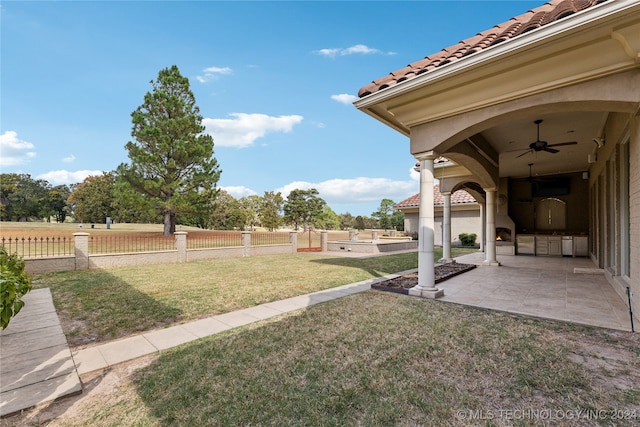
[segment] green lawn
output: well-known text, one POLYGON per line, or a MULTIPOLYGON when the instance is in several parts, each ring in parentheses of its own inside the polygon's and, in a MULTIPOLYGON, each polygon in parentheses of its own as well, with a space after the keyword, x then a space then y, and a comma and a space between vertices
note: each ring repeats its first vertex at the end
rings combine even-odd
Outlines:
POLYGON ((121 383, 111 392, 58 421, 55 425, 92 426, 136 425, 145 426, 224 426, 237 425, 276 426, 500 426, 558 425, 562 426, 637 425, 640 412, 640 356, 638 335, 552 322, 370 290, 214 336, 167 351, 121 383))
MULTIPOLYGON (((535 426, 539 425, 582 426, 637 426, 640 418, 640 335, 554 322, 378 291, 367 291, 217 334, 161 353, 137 364, 142 368, 135 370, 126 365, 84 378, 85 392, 72 404, 66 399, 52 405, 49 412, 58 414, 51 426, 218 426, 241 425, 272 426, 535 426)), ((340 258, 314 254, 219 260, 209 262, 50 274, 36 277, 37 286, 49 286, 66 325, 74 325, 77 342, 89 337, 105 339, 155 327, 415 268, 418 254, 410 253, 364 259, 340 258)), ((41 425, 48 412, 36 409, 6 420, 12 425, 41 425)))
MULTIPOLYGON (((415 268, 417 267, 417 252, 360 259, 330 256, 319 254, 298 254, 226 259, 187 263, 54 273, 35 276, 34 283, 35 288, 49 287, 71 346, 117 338, 143 331, 231 311, 415 268)), ((469 252, 460 248, 459 253, 469 252)))

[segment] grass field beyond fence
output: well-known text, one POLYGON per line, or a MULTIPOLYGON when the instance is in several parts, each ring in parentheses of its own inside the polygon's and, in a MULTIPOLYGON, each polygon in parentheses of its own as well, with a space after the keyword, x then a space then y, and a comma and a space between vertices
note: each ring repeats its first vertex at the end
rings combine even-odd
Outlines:
MULTIPOLYGON (((0 222, 0 244, 5 245, 10 253, 15 253, 24 258, 34 258, 54 256, 70 256, 74 254, 74 232, 89 232, 89 254, 100 254, 126 253, 175 250, 174 235, 163 237, 163 226, 159 224, 112 224, 109 229, 104 225, 42 223, 0 222)), ((179 226, 178 231, 187 231, 187 249, 221 248, 242 246, 242 231, 210 230, 179 226)), ((259 229, 251 232, 251 246, 290 244, 290 230, 281 230, 272 232, 259 229)), ((297 245, 300 249, 320 247, 321 232, 317 230, 305 231, 299 230, 297 234, 297 245)), ((349 231, 327 231, 327 237, 329 241, 349 239, 349 231)), ((372 239, 372 230, 359 232, 359 239, 372 239)))
MULTIPOLYGON (((55 256, 74 256, 74 232, 89 232, 89 254, 99 254, 127 253, 176 250, 174 236, 163 236, 163 226, 159 224, 112 224, 109 229, 103 224, 95 225, 63 223, 64 224, 31 222, 0 222, 0 244, 4 245, 10 253, 15 253, 24 258, 37 258, 55 256)), ((193 227, 178 226, 178 231, 187 231, 187 249, 204 249, 242 246, 242 231, 206 230, 193 227)), ((251 232, 251 246, 276 245, 290 244, 290 234, 289 230, 271 231, 256 230, 251 232)), ((320 231, 298 231, 298 248, 320 247, 320 231)), ((348 239, 349 231, 328 231, 328 240, 348 239)), ((370 231, 363 234, 370 237, 370 231)))

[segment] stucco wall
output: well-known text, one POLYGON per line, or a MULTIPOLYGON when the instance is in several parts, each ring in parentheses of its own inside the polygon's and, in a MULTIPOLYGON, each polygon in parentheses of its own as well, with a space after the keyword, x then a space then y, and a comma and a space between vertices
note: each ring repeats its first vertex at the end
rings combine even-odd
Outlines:
POLYGON ((25 271, 30 274, 36 274, 54 272, 75 270, 75 256, 68 256, 64 257, 56 257, 32 259, 25 259, 25 271))
MULTIPOLYGON (((471 210, 456 210, 452 209, 451 216, 451 233, 452 245, 456 246, 460 245, 460 241, 458 235, 464 233, 475 233, 478 237, 475 242, 479 243, 481 234, 481 221, 479 208, 471 210)), ((434 244, 438 246, 442 246, 442 223, 443 213, 441 209, 436 209, 434 221, 434 244)), ((405 213, 405 232, 410 233, 418 231, 418 226, 419 220, 417 212, 405 213)))
POLYGON ((178 253, 177 249, 172 251, 117 254, 89 255, 89 269, 95 269, 110 268, 130 266, 136 266, 154 264, 178 263, 178 253))
MULTIPOLYGON (((481 226, 481 220, 479 210, 475 210, 471 211, 452 211, 451 226, 451 234, 452 246, 460 246, 459 234, 466 233, 474 233, 478 236, 475 243, 479 243, 481 226)), ((435 211, 435 245, 442 245, 443 241, 442 238, 443 234, 442 225, 443 217, 442 212, 435 211)))
POLYGON ((542 200, 550 197, 559 199, 566 203, 566 229, 557 231, 565 231, 571 233, 587 233, 589 229, 589 217, 585 214, 589 207, 589 180, 582 178, 582 172, 555 175, 554 178, 561 177, 569 180, 569 194, 544 197, 532 197, 531 193, 532 183, 525 179, 515 179, 510 181, 509 208, 509 215, 516 224, 516 233, 529 233, 536 232, 534 213, 534 208, 538 207, 542 200), (532 200, 523 204, 522 200, 532 200))
POLYGON ((606 144, 597 153, 597 162, 590 168, 590 203, 593 207, 591 218, 591 257, 597 265, 603 268, 608 281, 624 301, 628 303, 627 286, 632 294, 631 303, 636 331, 640 329, 640 120, 628 114, 611 113, 605 126, 606 144), (622 266, 626 251, 624 219, 628 212, 629 241, 628 252, 628 276, 622 266), (623 152, 626 150, 622 144, 628 144, 628 196, 623 192, 625 175, 621 170, 625 169, 623 152), (626 205, 628 200, 628 211, 626 205))

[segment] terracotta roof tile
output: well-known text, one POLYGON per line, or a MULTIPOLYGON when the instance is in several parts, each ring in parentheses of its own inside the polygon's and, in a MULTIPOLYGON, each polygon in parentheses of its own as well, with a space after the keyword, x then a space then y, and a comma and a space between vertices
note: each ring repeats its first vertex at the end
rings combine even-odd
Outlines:
MULTIPOLYGON (((476 199, 464 190, 458 190, 452 194, 451 199, 452 206, 453 205, 476 203, 476 199)), ((418 193, 394 205, 395 209, 414 207, 418 207, 420 202, 420 194, 418 193)), ((439 185, 434 185, 434 206, 444 205, 444 198, 439 189, 439 185)))
POLYGON ((458 60, 464 57, 491 47, 517 36, 564 18, 570 15, 609 0, 551 0, 543 5, 485 31, 417 61, 391 73, 387 76, 376 80, 360 89, 358 96, 363 97, 394 85, 458 60))

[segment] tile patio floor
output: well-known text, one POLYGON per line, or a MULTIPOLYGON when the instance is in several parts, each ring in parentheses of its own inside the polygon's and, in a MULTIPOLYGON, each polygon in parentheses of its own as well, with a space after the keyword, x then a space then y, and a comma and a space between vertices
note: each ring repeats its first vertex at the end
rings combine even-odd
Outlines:
MULTIPOLYGON (((631 330, 628 307, 626 303, 606 280, 603 273, 587 258, 516 256, 498 256, 501 267, 482 266, 441 283, 437 286, 445 291, 445 295, 438 300, 563 321, 627 331, 631 330)), ((484 258, 484 253, 475 253, 456 258, 458 263, 481 264, 484 258)))

